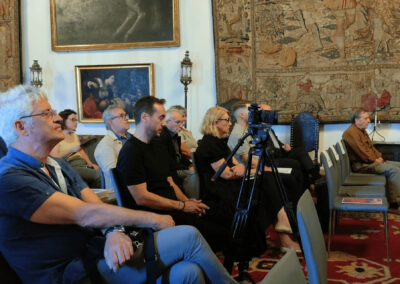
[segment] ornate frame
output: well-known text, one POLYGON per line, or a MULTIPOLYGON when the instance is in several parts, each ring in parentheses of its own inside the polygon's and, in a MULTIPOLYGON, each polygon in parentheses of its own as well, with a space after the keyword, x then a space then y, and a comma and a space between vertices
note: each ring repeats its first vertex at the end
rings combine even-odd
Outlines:
POLYGON ((155 96, 154 77, 154 63, 145 63, 143 64, 102 65, 80 66, 75 66, 78 118, 81 123, 103 123, 102 117, 102 113, 107 106, 112 105, 117 105, 124 109, 130 116, 129 122, 134 123, 132 116, 132 109, 135 103, 140 97, 148 95, 155 96))
POLYGON ((51 42, 53 51, 99 50, 112 49, 143 48, 180 46, 179 0, 159 0, 155 1, 141 0, 110 1, 106 0, 97 0, 95 4, 93 0, 83 1, 59 0, 50 0, 51 30, 51 42), (143 17, 139 18, 141 11, 146 13, 142 13, 143 17), (83 10, 89 13, 83 15, 83 10))

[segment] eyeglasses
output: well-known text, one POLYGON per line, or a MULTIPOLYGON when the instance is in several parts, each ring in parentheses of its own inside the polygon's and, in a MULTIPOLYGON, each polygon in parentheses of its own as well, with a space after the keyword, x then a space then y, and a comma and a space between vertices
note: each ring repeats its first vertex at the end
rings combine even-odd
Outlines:
POLYGON ((129 119, 129 115, 125 113, 126 114, 121 114, 111 117, 111 121, 112 120, 116 118, 129 119))
POLYGON ((38 114, 34 114, 23 116, 22 116, 18 119, 22 119, 36 116, 41 116, 47 118, 53 118, 53 117, 58 115, 56 111, 51 109, 49 110, 43 111, 43 112, 38 114))
POLYGON ((222 119, 217 119, 219 120, 226 121, 228 123, 231 121, 230 118, 224 119, 220 118, 222 119))
POLYGON ((184 123, 184 121, 182 120, 176 120, 178 121, 171 120, 173 121, 177 124, 179 125, 183 125, 184 123))
POLYGON ((76 118, 71 118, 69 119, 73 122, 77 122, 79 120, 76 118))

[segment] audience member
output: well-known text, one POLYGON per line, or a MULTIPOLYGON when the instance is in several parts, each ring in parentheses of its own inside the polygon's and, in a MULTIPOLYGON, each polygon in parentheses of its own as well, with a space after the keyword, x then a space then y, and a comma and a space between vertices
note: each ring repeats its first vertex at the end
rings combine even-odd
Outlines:
POLYGON ((199 194, 196 187, 196 176, 191 162, 186 156, 182 154, 181 147, 181 138, 179 134, 185 121, 183 117, 179 111, 169 109, 166 113, 166 124, 163 128, 160 135, 153 138, 154 142, 160 143, 166 146, 171 162, 176 170, 178 177, 173 176, 174 180, 178 185, 182 186, 185 195, 191 198, 198 198, 199 194))
MULTIPOLYGON (((211 178, 224 162, 231 152, 227 144, 231 124, 228 111, 221 107, 212 107, 207 112, 203 120, 202 128, 203 138, 199 141, 199 145, 196 151, 196 163, 200 175, 204 182, 204 194, 203 199, 221 210, 215 213, 214 219, 224 223, 231 224, 239 191, 241 186, 241 181, 244 174, 244 166, 233 157, 227 164, 219 179, 214 182, 211 181, 211 178)), ((262 204, 257 220, 263 232, 268 225, 277 217, 277 224, 276 228, 280 231, 281 243, 283 248, 293 247, 299 249, 298 243, 293 241, 287 233, 291 232, 290 225, 285 211, 282 206, 282 201, 275 181, 271 173, 264 172, 260 193, 261 197, 259 203, 262 204)))
MULTIPOLYGON (((237 144, 240 138, 242 138, 248 131, 248 112, 249 112, 248 108, 250 104, 244 101, 242 102, 238 102, 233 108, 233 115, 235 118, 236 122, 229 136, 228 143, 229 148, 233 150, 237 144)), ((301 170, 295 168, 291 170, 291 174, 279 174, 287 190, 288 195, 290 195, 290 199, 293 200, 296 206, 298 200, 306 188, 303 175, 301 170)), ((235 155, 236 160, 245 165, 248 160, 248 154, 252 146, 251 142, 253 137, 249 135, 238 149, 235 155)), ((251 168, 254 169, 256 168, 258 160, 257 156, 253 156, 251 163, 251 168)), ((270 171, 272 170, 268 167, 265 167, 265 170, 270 171)))
POLYGON ((8 153, 0 162, 0 251, 24 283, 77 283, 91 276, 91 283, 100 283, 94 278, 96 267, 108 283, 143 283, 147 281, 142 247, 134 251, 129 237, 122 232, 122 228, 115 230, 109 230, 105 237, 94 237, 92 228, 98 228, 119 225, 132 225, 140 227, 150 227, 159 231, 154 234, 157 266, 160 277, 159 281, 171 283, 236 283, 228 274, 197 230, 189 226, 170 227, 175 224, 170 216, 132 210, 102 203, 100 199, 86 185, 75 171, 64 160, 50 157, 49 153, 64 137, 60 124, 63 119, 51 108, 46 96, 42 91, 30 86, 18 86, 0 96, 0 134, 9 147, 8 153))
POLYGON ((160 143, 154 142, 153 138, 160 135, 165 124, 165 119, 166 113, 163 105, 164 101, 151 96, 147 96, 139 99, 134 106, 134 118, 136 122, 136 126, 134 134, 123 146, 118 157, 117 169, 123 185, 123 190, 128 190, 139 209, 148 210, 162 214, 168 214, 172 216, 176 224, 188 224, 196 226, 214 249, 219 249, 225 242, 228 232, 222 229, 214 223, 208 220, 208 214, 205 212, 210 208, 200 200, 194 199, 189 199, 174 182, 172 176, 176 170, 171 160, 166 146, 160 143))
POLYGON ((123 145, 131 136, 131 135, 128 131, 130 127, 128 119, 130 119, 122 108, 115 106, 109 106, 103 113, 103 119, 107 130, 106 134, 97 145, 94 154, 95 158, 105 179, 105 188, 112 189, 112 185, 110 173, 111 169, 116 167, 118 155, 123 145))
POLYGON ((181 149, 182 153, 188 157, 189 159, 191 158, 190 153, 195 151, 197 147, 197 142, 193 136, 191 131, 187 129, 186 130, 187 113, 186 109, 180 105, 176 105, 171 107, 170 106, 169 110, 174 110, 178 111, 182 115, 185 122, 180 132, 179 131, 179 135, 181 138, 181 149))
POLYGON ((77 121, 76 112, 70 109, 66 109, 58 114, 62 119, 62 127, 65 138, 61 142, 57 144, 51 152, 50 155, 54 157, 62 158, 69 162, 71 166, 75 169, 87 184, 92 188, 101 188, 101 179, 98 166, 91 162, 85 151, 81 146, 80 140, 78 136, 75 132, 77 127, 77 121))
POLYGON ((382 154, 374 146, 366 131, 367 128, 370 121, 369 114, 362 109, 358 109, 353 114, 351 118, 351 126, 343 133, 342 137, 347 147, 349 158, 351 162, 351 167, 354 172, 379 174, 387 177, 388 187, 388 199, 392 209, 399 209, 398 203, 400 195, 400 163, 393 161, 386 161, 382 158, 382 154))
MULTIPOLYGON (((319 171, 319 167, 315 167, 309 155, 303 147, 290 148, 292 147, 288 144, 285 144, 279 140, 279 139, 272 128, 268 131, 269 137, 267 141, 268 147, 273 150, 271 151, 278 167, 290 167, 294 169, 302 170, 304 176, 304 180, 311 183, 320 177, 319 171)), ((262 110, 271 111, 272 109, 270 105, 264 104, 259 104, 262 110)))

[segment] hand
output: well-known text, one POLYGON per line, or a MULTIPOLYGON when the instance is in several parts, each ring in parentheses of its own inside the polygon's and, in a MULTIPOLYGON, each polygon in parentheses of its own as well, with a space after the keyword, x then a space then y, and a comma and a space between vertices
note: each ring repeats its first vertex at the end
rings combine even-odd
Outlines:
POLYGON ((91 163, 89 164, 88 162, 88 167, 92 168, 96 170, 99 170, 99 167, 95 164, 91 163))
POLYGON ((384 161, 382 157, 378 158, 374 161, 377 163, 384 163, 384 161))
POLYGON ((232 173, 233 171, 234 176, 238 177, 242 177, 244 174, 245 169, 243 165, 242 164, 238 164, 236 165, 232 167, 231 166, 232 173))
POLYGON ((125 233, 119 232, 109 232, 106 237, 106 241, 104 249, 104 256, 107 266, 115 272, 117 272, 120 267, 133 256, 134 252, 132 242, 130 238, 125 233))
POLYGON ((283 144, 285 145, 282 145, 282 148, 287 152, 291 151, 291 146, 287 144, 283 144))
POLYGON ((199 216, 204 215, 206 212, 206 210, 210 209, 209 207, 200 200, 194 199, 190 199, 185 201, 184 202, 185 207, 184 205, 183 211, 185 212, 197 214, 199 216))
POLYGON ((175 226, 175 222, 174 221, 170 215, 166 215, 154 214, 154 223, 152 227, 152 229, 156 230, 156 231, 175 226))

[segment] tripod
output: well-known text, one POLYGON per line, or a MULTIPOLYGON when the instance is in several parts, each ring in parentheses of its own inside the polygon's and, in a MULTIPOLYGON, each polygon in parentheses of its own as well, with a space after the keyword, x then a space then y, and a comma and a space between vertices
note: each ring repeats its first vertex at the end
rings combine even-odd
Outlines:
MULTIPOLYGON (((239 276, 237 278, 238 281, 249 280, 253 283, 255 283, 246 270, 249 268, 249 262, 253 256, 247 251, 241 251, 240 247, 246 242, 245 237, 245 232, 247 228, 249 216, 254 207, 262 205, 258 202, 259 191, 256 190, 259 184, 262 183, 263 178, 262 174, 266 161, 270 164, 273 176, 276 183, 295 238, 299 241, 299 235, 296 218, 295 218, 293 205, 288 198, 280 176, 273 158, 266 146, 268 135, 267 128, 271 127, 263 124, 254 126, 241 138, 224 163, 212 178, 213 181, 218 178, 237 151, 242 145, 248 136, 252 135, 253 139, 252 144, 256 145, 249 150, 248 159, 245 166, 245 172, 243 176, 231 228, 231 234, 230 251, 226 256, 224 265, 227 270, 231 272, 234 261, 238 261, 239 276), (252 156, 258 156, 257 166, 253 177, 251 173, 252 156)), ((265 237, 264 232, 261 232, 264 239, 265 237)))

